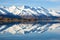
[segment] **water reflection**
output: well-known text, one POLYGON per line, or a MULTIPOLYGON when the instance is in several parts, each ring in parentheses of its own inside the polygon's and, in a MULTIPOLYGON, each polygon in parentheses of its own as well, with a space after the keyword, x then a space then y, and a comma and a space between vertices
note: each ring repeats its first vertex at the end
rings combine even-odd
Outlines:
POLYGON ((13 25, 18 25, 15 27, 19 26, 19 29, 16 30, 16 33, 20 31, 21 30, 23 30, 23 35, 25 33, 36 32, 37 30, 38 33, 42 33, 48 30, 49 28, 50 27, 54 24, 60 24, 60 17, 52 17, 54 16, 50 17, 47 17, 43 18, 45 17, 36 18, 30 17, 32 18, 26 18, 20 17, 22 18, 18 18, 14 17, 16 18, 12 17, 14 18, 8 17, 6 17, 0 16, 0 32, 1 32, 9 28, 15 26, 13 25), (5 27, 1 27, 4 25, 7 25, 5 27), (21 28, 21 29, 20 30, 20 28, 21 28))

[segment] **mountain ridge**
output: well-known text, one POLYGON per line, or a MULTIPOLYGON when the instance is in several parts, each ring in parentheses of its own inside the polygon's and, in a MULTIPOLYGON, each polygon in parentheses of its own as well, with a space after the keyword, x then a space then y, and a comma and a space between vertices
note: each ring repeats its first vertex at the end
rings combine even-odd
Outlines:
MULTIPOLYGON (((57 12, 53 10, 49 10, 42 7, 39 7, 37 8, 38 7, 20 6, 20 7, 12 6, 7 8, 6 7, 0 7, 0 15, 4 14, 3 15, 6 15, 6 16, 8 15, 9 16, 10 15, 12 17, 13 15, 15 15, 14 17, 16 16, 17 17, 16 15, 18 15, 18 18, 19 16, 25 16, 25 18, 31 18, 29 17, 31 15, 32 17, 37 18, 37 16, 40 18, 40 17, 43 17, 44 18, 44 17, 49 17, 52 16, 53 17, 54 16, 60 17, 60 14, 57 12), (42 15, 42 16, 41 16, 42 15)), ((53 27, 53 24, 40 25, 40 24, 16 24, 11 27, 3 31, 3 33, 8 32, 13 34, 16 34, 17 33, 25 34, 26 33, 38 32, 38 33, 42 33, 46 31, 49 30, 50 26, 52 26, 52 28, 57 28, 57 27, 53 27)), ((0 27, 0 30, 1 30, 1 28, 4 28, 5 26, 2 25, 2 27, 0 27)), ((58 26, 60 26, 59 24, 58 26)), ((1 32, 2 33, 2 32, 1 32)))

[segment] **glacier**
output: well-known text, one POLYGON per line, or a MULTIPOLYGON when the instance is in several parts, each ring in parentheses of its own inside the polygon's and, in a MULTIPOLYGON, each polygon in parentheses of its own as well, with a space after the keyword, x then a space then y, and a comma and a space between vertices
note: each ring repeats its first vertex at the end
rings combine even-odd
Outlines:
MULTIPOLYGON (((49 10, 49 9, 46 9, 42 7, 29 7, 29 6, 20 6, 21 7, 11 6, 11 7, 0 7, 0 16, 9 17, 11 18, 12 17, 12 18, 21 18, 22 17, 22 18, 27 18, 28 19, 33 17, 33 18, 38 18, 39 19, 39 18, 47 18, 47 17, 50 17, 51 19, 58 18, 60 17, 60 12, 58 12, 54 10, 51 10, 51 9, 49 10), (32 16, 30 17, 30 16, 32 16), (24 16, 24 17, 23 17, 24 16)), ((20 24, 14 24, 14 25, 9 24, 9 25, 0 25, 0 34, 11 33, 11 34, 27 34, 27 33, 33 33, 36 32, 36 33, 42 33, 49 30, 52 30, 58 28, 60 26, 59 23, 43 23, 43 22, 42 23, 39 23, 37 24, 37 23, 31 23, 31 24, 22 24, 21 22, 20 24), (3 30, 2 30, 3 29, 3 30), (2 30, 2 31, 1 30, 2 30)), ((56 21, 60 22, 59 20, 56 21)))

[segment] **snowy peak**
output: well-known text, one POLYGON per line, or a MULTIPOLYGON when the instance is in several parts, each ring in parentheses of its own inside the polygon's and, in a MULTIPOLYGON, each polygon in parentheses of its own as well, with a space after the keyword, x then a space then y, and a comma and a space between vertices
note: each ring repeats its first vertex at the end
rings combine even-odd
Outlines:
POLYGON ((21 6, 25 9, 31 8, 28 6, 21 6))
POLYGON ((12 10, 12 11, 16 9, 16 6, 12 6, 8 8, 10 9, 8 10, 12 10))
POLYGON ((15 7, 17 6, 13 6, 9 7, 0 7, 0 11, 1 13, 0 14, 7 14, 5 13, 9 14, 7 13, 9 12, 14 14, 15 15, 20 15, 18 16, 25 15, 41 15, 42 14, 48 16, 60 16, 60 14, 54 10, 50 10, 46 9, 43 7, 35 7, 25 6, 15 7), (7 10, 5 11, 3 10, 7 10), (6 11, 7 11, 9 11, 7 12, 6 11))

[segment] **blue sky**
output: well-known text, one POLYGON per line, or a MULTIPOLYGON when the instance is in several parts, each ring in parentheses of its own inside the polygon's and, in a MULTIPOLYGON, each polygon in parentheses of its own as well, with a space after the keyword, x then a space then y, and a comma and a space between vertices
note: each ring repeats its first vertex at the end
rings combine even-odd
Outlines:
POLYGON ((39 7, 37 6, 42 6, 46 8, 51 8, 60 10, 60 0, 0 0, 0 5, 7 6, 13 6, 11 5, 19 6, 23 5, 34 6, 39 7))

